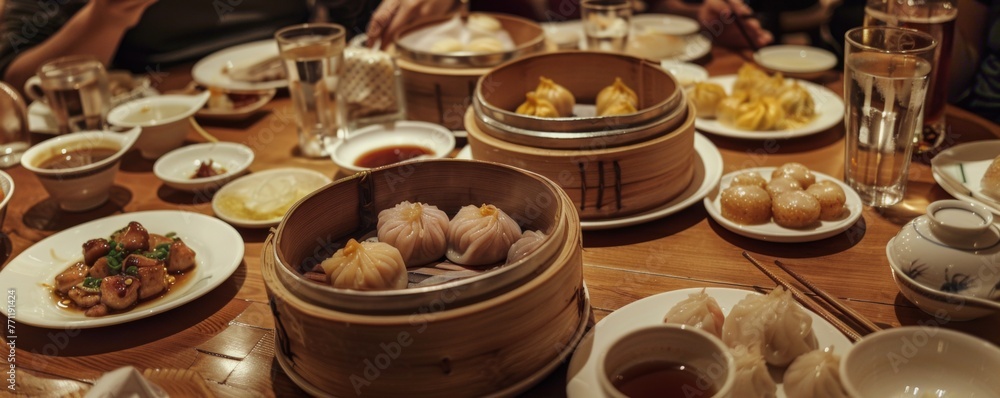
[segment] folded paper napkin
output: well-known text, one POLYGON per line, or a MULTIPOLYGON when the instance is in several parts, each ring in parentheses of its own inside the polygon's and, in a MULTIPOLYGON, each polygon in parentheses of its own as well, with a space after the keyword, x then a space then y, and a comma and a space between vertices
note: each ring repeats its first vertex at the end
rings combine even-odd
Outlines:
POLYGON ((343 76, 341 80, 342 87, 338 90, 338 101, 344 101, 347 106, 347 114, 348 122, 362 117, 369 117, 397 112, 401 103, 399 96, 400 91, 397 87, 396 67, 390 55, 384 52, 367 48, 349 47, 344 51, 344 65, 343 76))
POLYGON ((106 373, 99 379, 95 383, 91 389, 86 393, 85 398, 164 398, 169 396, 164 390, 149 381, 139 372, 133 367, 127 366, 106 373))

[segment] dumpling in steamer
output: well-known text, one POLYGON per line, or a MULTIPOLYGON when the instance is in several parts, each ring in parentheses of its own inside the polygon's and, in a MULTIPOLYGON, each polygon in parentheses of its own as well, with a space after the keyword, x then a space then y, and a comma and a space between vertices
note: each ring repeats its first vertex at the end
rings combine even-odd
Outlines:
POLYGON ((496 53, 504 51, 504 44, 499 40, 493 37, 482 37, 471 40, 465 47, 465 50, 474 53, 496 53))
POLYGON ((538 85, 534 91, 537 97, 547 100, 552 103, 561 117, 567 117, 572 116, 574 107, 576 102, 572 93, 566 88, 543 76, 540 76, 538 85))
POLYGON ((502 25, 499 20, 487 14, 475 13, 469 15, 467 27, 471 30, 486 33, 494 33, 499 31, 502 29, 502 25))
POLYGON ((621 101, 614 104, 608 106, 604 108, 603 112, 599 112, 597 116, 610 116, 631 114, 637 112, 637 109, 630 103, 626 101, 621 101))
POLYGON ((616 77, 613 84, 602 89, 598 94, 596 98, 596 111, 598 115, 602 115, 606 113, 606 109, 613 106, 617 107, 621 107, 621 102, 626 102, 634 108, 638 108, 638 99, 636 93, 622 82, 621 78, 616 77))
POLYGON ((464 46, 458 39, 452 38, 444 38, 437 41, 431 45, 430 52, 435 53, 449 53, 458 52, 463 50, 464 46))
POLYGON ((840 360, 839 356, 833 354, 833 347, 828 347, 824 349, 811 351, 796 358, 786 370, 783 380, 783 388, 788 398, 847 398, 848 396, 841 385, 839 373, 840 360))
POLYGON ((731 349, 735 364, 736 378, 733 385, 731 398, 776 398, 777 386, 769 373, 766 363, 756 347, 739 345, 731 349))
POLYGON ((517 108, 515 112, 518 114, 522 114, 540 117, 555 118, 560 116, 554 105, 546 99, 540 97, 534 92, 528 92, 526 95, 526 101, 517 108))
POLYGON ((381 242, 358 242, 351 238, 344 248, 340 249, 331 257, 323 261, 320 266, 329 278, 331 284, 334 288, 358 290, 381 290, 402 289, 407 287, 408 279, 405 264, 398 250, 389 244, 381 242))
POLYGON ((717 301, 703 290, 701 292, 690 294, 688 298, 681 301, 674 305, 667 313, 664 318, 664 323, 681 324, 696 327, 721 338, 722 330, 725 319, 724 315, 717 301))
POLYGON ((742 345, 756 348, 763 356, 768 364, 781 367, 787 365, 800 355, 816 349, 818 345, 812 326, 812 317, 797 305, 789 292, 782 287, 777 287, 767 295, 749 294, 732 308, 723 327, 722 339, 730 348, 742 345))
POLYGON ((528 256, 533 253, 544 243, 548 236, 540 231, 525 231, 522 235, 520 239, 513 243, 507 253, 506 264, 512 264, 528 256))
POLYGON ((434 206, 422 203, 412 203, 404 201, 391 208, 383 210, 378 214, 377 232, 379 241, 389 244, 398 249, 404 262, 407 267, 423 265, 443 257, 447 249, 447 235, 449 220, 447 214, 434 206))
POLYGON ((512 244, 521 238, 522 233, 517 223, 501 210, 490 204, 483 204, 480 208, 472 205, 463 207, 449 222, 447 259, 457 264, 474 266, 498 263, 504 260, 512 244))

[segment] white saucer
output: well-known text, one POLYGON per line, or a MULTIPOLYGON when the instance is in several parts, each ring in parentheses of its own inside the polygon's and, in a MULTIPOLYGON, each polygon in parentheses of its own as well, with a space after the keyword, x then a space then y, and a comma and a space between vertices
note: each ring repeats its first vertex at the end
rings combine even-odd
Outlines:
POLYGON ((820 221, 818 225, 812 228, 798 229, 786 228, 778 225, 772 221, 764 224, 754 225, 744 225, 736 223, 722 216, 719 197, 722 190, 728 187, 733 177, 744 172, 755 171, 769 180, 775 167, 763 167, 759 168, 750 168, 730 173, 722 177, 717 189, 708 194, 704 199, 704 204, 710 216, 726 229, 740 235, 759 240, 778 242, 808 242, 827 238, 838 234, 850 228, 860 217, 863 207, 861 200, 857 193, 847 185, 841 181, 819 172, 811 171, 816 177, 817 182, 828 180, 833 182, 840 186, 845 192, 847 213, 838 220, 828 221, 820 221))
POLYGON ((838 58, 831 52, 820 48, 796 45, 776 45, 763 48, 754 54, 754 61, 764 67, 776 71, 791 73, 812 73, 825 71, 837 66, 838 58))
POLYGON ((994 214, 1000 216, 1000 202, 992 199, 981 192, 981 179, 995 157, 1000 156, 1000 140, 986 140, 960 144, 939 153, 931 161, 933 178, 947 192, 955 198, 982 204, 991 209, 994 214))
POLYGON ((246 82, 233 80, 222 71, 227 68, 249 65, 279 54, 277 42, 272 39, 268 39, 235 46, 218 51, 203 58, 195 64, 192 70, 192 77, 196 82, 205 86, 211 86, 233 91, 248 90, 265 90, 285 87, 289 84, 286 79, 261 82, 246 82))

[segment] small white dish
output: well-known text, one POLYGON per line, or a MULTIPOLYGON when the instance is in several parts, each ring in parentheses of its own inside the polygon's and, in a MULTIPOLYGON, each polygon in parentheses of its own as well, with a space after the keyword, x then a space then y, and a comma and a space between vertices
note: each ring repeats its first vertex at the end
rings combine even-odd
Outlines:
POLYGON ((143 98, 117 106, 108 113, 108 122, 113 125, 131 128, 136 127, 142 127, 142 133, 135 145, 145 159, 155 159, 176 148, 180 147, 191 128, 188 118, 204 106, 209 96, 208 91, 197 95, 165 95, 143 98))
POLYGON ((353 173, 369 169, 356 163, 366 155, 381 150, 395 147, 412 146, 424 148, 431 153, 416 158, 442 158, 448 156, 455 146, 455 136, 451 130, 437 124, 415 121, 401 121, 392 123, 371 125, 357 130, 345 139, 332 143, 328 149, 335 164, 344 172, 353 173))
POLYGON ((821 72, 831 69, 837 65, 838 59, 834 54, 826 50, 814 47, 797 45, 776 45, 762 48, 754 54, 754 61, 767 69, 788 73, 812 73, 821 72))
MULTIPOLYGON (((845 113, 845 106, 841 96, 823 86, 802 80, 795 80, 813 96, 817 116, 810 123, 796 128, 770 131, 751 131, 738 129, 724 124, 715 119, 701 118, 696 118, 696 126, 698 130, 728 137, 755 140, 784 139, 806 136, 822 132, 834 126, 842 121, 845 113)), ((732 88, 736 80, 736 75, 726 75, 709 78, 707 82, 716 83, 722 86, 728 93, 732 93, 732 88)))
POLYGON ((10 175, 0 170, 0 193, 2 193, 2 198, 0 198, 0 225, 1 227, 4 219, 5 219, 6 215, 7 206, 15 192, 15 183, 10 175))
POLYGON ((254 160, 254 152, 244 144, 225 142, 216 142, 191 145, 174 150, 161 157, 154 163, 153 172, 164 184, 178 190, 187 191, 213 190, 221 187, 233 179, 243 174, 254 160), (203 162, 212 161, 212 166, 218 174, 209 177, 193 178, 203 162))
POLYGON ((1000 140, 985 140, 960 144, 940 152, 931 160, 932 176, 944 190, 956 198, 985 205, 996 215, 1000 216, 1000 202, 992 199, 981 192, 981 181, 987 169, 995 158, 1000 155, 1000 140))
MULTIPOLYGON (((611 343, 628 333, 645 327, 662 324, 664 315, 677 303, 688 298, 690 294, 703 291, 700 287, 666 292, 647 297, 629 304, 611 313, 595 325, 578 345, 568 365, 566 392, 569 398, 602 398, 607 397, 601 390, 598 380, 597 360, 603 352, 607 351, 611 343)), ((834 346, 838 352, 846 352, 853 344, 831 324, 818 315, 800 306, 811 317, 813 330, 817 338, 819 347, 834 346)), ((723 313, 727 315, 736 304, 748 295, 757 293, 747 290, 707 287, 704 292, 716 299, 723 313)), ((779 378, 777 397, 782 398, 786 396, 779 378)))
POLYGON ((854 190, 841 181, 823 173, 812 171, 818 181, 832 181, 842 188, 846 196, 845 213, 840 219, 831 221, 821 221, 813 227, 801 229, 786 228, 778 225, 772 221, 764 224, 752 225, 744 225, 736 223, 722 216, 720 201, 720 193, 727 188, 734 177, 745 172, 756 172, 769 180, 776 167, 761 167, 744 169, 727 174, 722 177, 718 187, 707 195, 704 200, 705 207, 711 217, 727 230, 746 237, 760 240, 776 242, 808 242, 827 238, 838 234, 848 229, 860 218, 863 208, 860 197, 854 190))
POLYGON ((660 64, 663 69, 673 74, 682 86, 688 86, 698 82, 704 81, 709 78, 709 74, 705 68, 699 65, 693 63, 673 60, 663 60, 660 64))
POLYGON ((286 87, 288 83, 287 79, 259 82, 247 82, 234 80, 229 77, 227 71, 235 67, 239 67, 253 64, 271 57, 279 56, 279 51, 277 43, 273 38, 259 41, 247 43, 220 50, 201 59, 192 67, 192 77, 197 83, 207 86, 237 91, 244 90, 265 90, 286 87))
POLYGON ((192 95, 209 92, 210 96, 205 105, 195 113, 195 117, 199 119, 229 121, 246 119, 272 100, 277 93, 277 89, 246 91, 233 91, 216 88, 209 89, 192 81, 185 89, 177 91, 177 93, 192 95))
POLYGON ((906 326, 880 331, 866 336, 842 356, 839 371, 842 385, 850 397, 1000 397, 1000 378, 995 377, 1000 365, 1000 348, 989 342, 965 333, 940 327, 920 326, 906 326))
MULTIPOLYGON (((19 323, 46 328, 70 330, 115 325, 156 315, 195 300, 225 282, 243 261, 245 246, 241 235, 230 226, 212 217, 194 212, 166 210, 133 212, 111 216, 85 223, 52 235, 29 247, 0 270, 0 287, 5 291, 16 290, 18 297, 16 318, 19 323), (82 312, 59 308, 52 292, 52 284, 55 277, 76 261, 83 260, 81 245, 88 240, 98 237, 106 237, 131 221, 137 221, 150 231, 160 233, 175 232, 196 254, 196 265, 189 281, 162 297, 139 305, 130 311, 99 317, 87 317, 82 312)), ((6 306, 0 306, 0 312, 9 317, 6 306)))
POLYGON ((237 227, 252 228, 265 228, 278 225, 289 208, 304 197, 316 190, 332 182, 330 178, 321 173, 312 170, 300 168, 281 168, 256 172, 239 178, 222 187, 213 197, 212 208, 217 217, 237 227))
POLYGON ((659 33, 677 36, 685 36, 697 33, 701 27, 698 22, 693 19, 677 15, 644 13, 635 15, 630 19, 634 30, 651 30, 659 33))

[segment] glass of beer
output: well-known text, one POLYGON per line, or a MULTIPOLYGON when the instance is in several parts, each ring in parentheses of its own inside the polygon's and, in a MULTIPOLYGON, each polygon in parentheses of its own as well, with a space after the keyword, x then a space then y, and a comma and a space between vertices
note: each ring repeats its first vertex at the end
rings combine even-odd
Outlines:
POLYGON ((913 29, 930 34, 938 43, 933 60, 934 72, 931 76, 925 108, 923 125, 914 138, 917 145, 913 152, 922 153, 930 151, 942 144, 947 132, 945 108, 947 102, 950 55, 952 50, 955 25, 958 13, 957 0, 915 0, 902 2, 894 0, 867 0, 865 11, 864 26, 889 26, 913 29))
POLYGON ((914 134, 920 129, 937 43, 932 36, 916 30, 882 26, 854 28, 845 34, 844 101, 846 105, 845 126, 845 181, 858 192, 864 204, 876 207, 892 206, 904 198, 909 165, 914 145, 914 134))
POLYGON ((295 108, 299 140, 299 149, 302 155, 308 157, 322 157, 327 155, 327 141, 332 138, 337 138, 341 135, 335 102, 345 43, 345 27, 336 24, 319 23, 290 26, 279 30, 275 35, 279 47, 280 55, 288 77, 290 95, 295 108))
POLYGON ((83 55, 58 58, 41 66, 36 75, 28 80, 25 85, 25 92, 33 99, 45 102, 49 107, 57 123, 60 134, 89 130, 103 130, 106 126, 106 116, 111 107, 111 99, 106 69, 95 57, 83 55))
POLYGON ((630 0, 582 0, 581 5, 581 16, 589 50, 604 51, 624 51, 628 38, 632 13, 632 6, 630 0))

